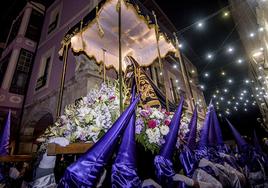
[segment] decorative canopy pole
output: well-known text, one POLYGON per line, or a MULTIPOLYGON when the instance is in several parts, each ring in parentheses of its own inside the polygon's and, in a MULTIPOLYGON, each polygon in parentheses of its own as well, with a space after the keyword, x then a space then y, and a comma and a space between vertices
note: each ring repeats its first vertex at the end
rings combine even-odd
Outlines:
POLYGON ((174 32, 173 34, 174 34, 176 46, 177 51, 176 55, 178 59, 179 57, 179 63, 181 68, 182 74, 186 88, 187 89, 189 94, 191 95, 190 106, 192 110, 193 113, 194 110, 194 100, 193 102, 194 97, 192 92, 190 82, 189 84, 189 79, 187 75, 185 66, 182 58, 179 51, 179 44, 177 36, 174 32))
POLYGON ((63 50, 63 67, 61 76, 60 89, 58 97, 58 100, 56 112, 57 117, 59 117, 61 112, 62 102, 63 93, 65 80, 67 65, 67 59, 68 55, 69 43, 65 44, 64 43, 63 50))
MULTIPOLYGON (((157 48, 158 56, 159 64, 161 72, 160 74, 163 75, 163 66, 161 58, 161 55, 159 47, 159 29, 157 21, 156 15, 154 11, 152 11, 153 17, 154 15, 155 23, 155 32, 156 38, 157 48)), ((169 103, 168 99, 167 92, 166 84, 164 84, 165 94, 166 110, 169 111, 169 103)), ((165 79, 164 80, 165 82, 165 79)))
POLYGON ((103 80, 105 84, 106 80, 106 73, 105 60, 105 56, 106 50, 105 49, 101 49, 103 50, 103 80))
POLYGON ((119 92, 120 106, 120 114, 122 114, 123 110, 123 106, 122 85, 123 85, 122 82, 122 59, 121 42, 121 0, 118 0, 117 7, 116 6, 118 13, 118 39, 119 45, 118 43, 119 47, 119 90, 120 94, 119 92))

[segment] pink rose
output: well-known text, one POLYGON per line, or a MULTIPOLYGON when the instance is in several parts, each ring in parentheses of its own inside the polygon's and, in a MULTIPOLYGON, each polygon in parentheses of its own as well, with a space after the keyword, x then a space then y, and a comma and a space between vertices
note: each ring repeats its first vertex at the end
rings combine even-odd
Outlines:
POLYGON ((170 112, 166 111, 165 113, 168 117, 170 114, 170 112))
POLYGON ((110 99, 108 100, 113 100, 117 97, 114 96, 112 96, 108 98, 110 99))
POLYGON ((165 119, 164 123, 166 126, 170 126, 169 125, 171 121, 170 119, 165 119))
POLYGON ((154 120, 149 120, 148 123, 148 127, 153 129, 154 128, 156 127, 156 121, 154 120))

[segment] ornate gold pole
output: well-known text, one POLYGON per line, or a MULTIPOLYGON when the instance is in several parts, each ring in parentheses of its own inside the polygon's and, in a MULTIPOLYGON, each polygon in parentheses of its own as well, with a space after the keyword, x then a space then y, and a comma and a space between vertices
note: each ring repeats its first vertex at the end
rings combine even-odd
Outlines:
POLYGON ((190 106, 192 110, 192 113, 194 109, 193 98, 194 100, 193 94, 191 88, 191 86, 189 82, 189 78, 188 77, 185 69, 186 69, 182 58, 179 51, 179 44, 178 39, 175 33, 172 34, 174 34, 176 46, 177 51, 176 55, 178 59, 179 57, 179 63, 181 68, 182 74, 186 88, 190 94, 191 96, 190 102, 190 106))
POLYGON ((105 49, 101 49, 103 50, 103 80, 105 84, 106 80, 106 73, 105 60, 105 54, 106 50, 105 49))
POLYGON ((118 40, 119 44, 118 42, 119 48, 119 89, 120 95, 119 93, 120 105, 120 113, 124 112, 123 111, 123 100, 122 91, 123 93, 122 85, 123 87, 122 80, 122 59, 121 42, 121 0, 118 0, 117 6, 118 14, 118 38, 119 38, 118 40))
MULTIPOLYGON (((154 16, 155 22, 155 30, 156 38, 157 48, 158 56, 159 64, 161 72, 160 73, 162 77, 163 75, 163 66, 162 62, 161 55, 159 47, 159 30, 156 16, 153 10, 152 12, 154 16)), ((165 110, 169 111, 169 102, 167 94, 167 90, 166 85, 168 85, 164 83, 165 94, 165 98, 166 106, 167 109, 165 110)), ((165 76, 164 78, 164 82, 165 82, 165 76)))
POLYGON ((60 87, 60 91, 59 91, 57 107, 56 112, 57 117, 59 117, 61 112, 62 102, 63 93, 65 80, 67 65, 68 52, 69 46, 69 42, 68 44, 64 44, 63 49, 63 67, 61 76, 60 87))

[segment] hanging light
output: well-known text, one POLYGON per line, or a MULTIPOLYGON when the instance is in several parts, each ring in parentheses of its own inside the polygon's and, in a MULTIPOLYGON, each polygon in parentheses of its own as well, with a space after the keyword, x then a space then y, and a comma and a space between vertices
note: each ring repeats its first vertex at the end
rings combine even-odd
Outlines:
POLYGON ((209 77, 209 73, 205 73, 204 75, 206 78, 209 77))
POLYGON ((223 70, 221 73, 222 76, 225 76, 226 74, 223 70))
POLYGON ((197 24, 197 28, 203 28, 203 24, 204 25, 202 21, 199 21, 197 24))
POLYGON ((228 47, 227 51, 228 53, 232 53, 234 51, 233 47, 228 47))
POLYGON ((262 28, 261 26, 258 30, 259 32, 263 32, 264 30, 263 26, 262 28))
POLYGON ((240 64, 244 61, 243 60, 239 58, 237 61, 238 64, 240 64))
POLYGON ((176 63, 175 65, 174 63, 173 68, 176 69, 177 67, 176 63))
POLYGON ((249 35, 249 37, 253 38, 254 36, 255 38, 255 33, 253 32, 252 31, 249 35))
POLYGON ((214 56, 210 53, 207 54, 207 59, 212 59, 213 57, 214 56))
POLYGON ((230 84, 234 82, 233 81, 232 79, 228 79, 228 83, 230 84))

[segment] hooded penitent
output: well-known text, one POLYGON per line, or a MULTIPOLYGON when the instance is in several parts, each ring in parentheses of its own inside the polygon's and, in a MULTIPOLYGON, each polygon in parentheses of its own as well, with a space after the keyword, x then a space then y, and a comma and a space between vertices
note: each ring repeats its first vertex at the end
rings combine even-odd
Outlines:
POLYGON ((119 135, 121 135, 128 124, 130 119, 134 113, 137 104, 139 100, 138 96, 130 105, 121 115, 116 121, 113 125, 100 140, 96 143, 82 156, 75 162, 66 169, 65 173, 60 182, 58 187, 72 188, 70 187, 95 187, 102 173, 107 162, 112 155, 115 147, 119 139, 119 135))
POLYGON ((9 148, 10 131, 11 115, 11 111, 9 110, 7 118, 5 123, 1 130, 0 135, 0 156, 4 156, 9 154, 9 150, 8 146, 9 148))
POLYGON ((240 134, 230 122, 226 117, 226 120, 228 124, 235 139, 239 149, 241 149, 239 150, 243 149, 248 146, 247 142, 244 140, 240 134))
POLYGON ((189 135, 186 146, 180 154, 179 158, 182 165, 184 171, 187 176, 191 176, 195 168, 195 166, 196 162, 194 157, 193 150, 195 149, 196 145, 197 124, 197 120, 198 116, 197 112, 197 108, 196 106, 192 117, 190 123, 189 127, 191 127, 189 135))
MULTIPOLYGON (((112 176, 111 180, 112 184, 112 187, 124 187, 128 188, 141 187, 141 181, 138 176, 137 174, 136 159, 136 153, 135 132, 135 125, 136 115, 134 111, 130 120, 124 133, 120 147, 114 163, 112 167, 112 176)), ((135 81, 132 86, 132 103, 136 95, 135 89, 135 81)))
POLYGON ((203 127, 201 133, 200 139, 198 147, 195 151, 196 157, 198 159, 200 159, 207 155, 207 151, 206 149, 208 145, 208 137, 210 125, 212 120, 211 115, 212 117, 212 107, 213 109, 212 101, 211 101, 208 108, 204 122, 203 127))
POLYGON ((182 97, 179 105, 175 113, 174 114, 170 124, 170 128, 169 132, 165 138, 165 142, 160 151, 159 155, 156 156, 154 160, 155 169, 158 182, 163 185, 164 185, 171 182, 171 179, 175 174, 173 167, 172 161, 172 157, 174 153, 175 148, 178 137, 178 133, 180 125, 180 123, 183 107, 184 100, 182 97))

